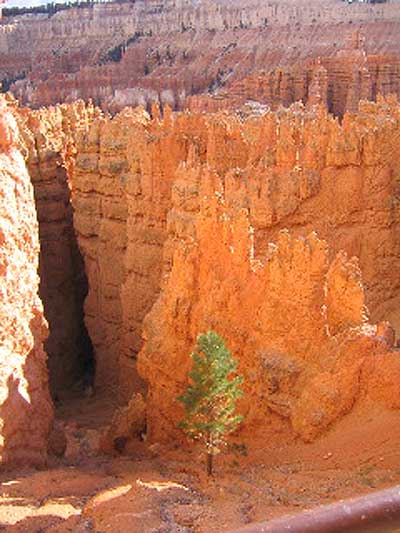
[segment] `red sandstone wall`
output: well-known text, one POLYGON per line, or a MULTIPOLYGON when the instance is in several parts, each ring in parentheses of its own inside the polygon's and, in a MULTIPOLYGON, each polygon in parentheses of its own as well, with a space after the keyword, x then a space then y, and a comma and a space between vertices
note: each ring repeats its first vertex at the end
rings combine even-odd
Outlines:
POLYGON ((72 188, 72 203, 74 210, 74 226, 85 262, 85 268, 89 284, 89 291, 85 304, 85 321, 96 353, 96 384, 99 389, 112 389, 117 394, 119 369, 119 348, 122 323, 121 297, 120 292, 125 270, 123 254, 126 247, 127 235, 127 212, 125 188, 125 176, 128 171, 126 152, 127 138, 130 134, 130 120, 124 121, 120 118, 113 121, 102 118, 92 124, 87 132, 83 132, 78 139, 78 152, 71 182, 72 188))
POLYGON ((348 40, 345 46, 332 57, 323 57, 284 68, 276 68, 268 72, 257 72, 217 90, 211 95, 202 94, 188 97, 185 106, 192 111, 199 112, 204 111, 211 112, 239 109, 248 102, 253 102, 250 112, 257 112, 255 101, 276 110, 279 106, 287 107, 298 100, 308 105, 323 104, 336 116, 342 116, 346 111, 357 112, 360 100, 376 100, 378 94, 385 96, 392 94, 400 97, 400 61, 397 56, 366 55, 364 38, 361 33, 355 32, 348 40))
POLYGON ((33 196, 33 190, 23 157, 19 149, 20 143, 16 121, 4 102, 0 101, 0 179, 1 183, 0 206, 0 345, 0 460, 3 465, 41 465, 45 462, 47 453, 47 440, 53 415, 49 393, 45 354, 43 344, 48 334, 47 325, 43 315, 43 307, 38 295, 39 279, 37 274, 39 251, 38 226, 33 196))

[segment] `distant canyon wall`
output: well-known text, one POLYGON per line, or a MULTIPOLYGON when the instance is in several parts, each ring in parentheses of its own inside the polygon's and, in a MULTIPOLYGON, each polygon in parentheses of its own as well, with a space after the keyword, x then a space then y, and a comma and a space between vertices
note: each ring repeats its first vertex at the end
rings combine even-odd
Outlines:
MULTIPOLYGON (((74 8, 52 15, 26 15, 6 20, 0 25, 0 78, 20 101, 35 107, 73 101, 77 99, 92 100, 106 111, 117 112, 127 105, 150 105, 155 102, 181 110, 187 105, 187 97, 220 93, 220 88, 246 84, 247 76, 258 76, 258 72, 305 63, 311 59, 333 57, 342 48, 346 39, 356 29, 362 29, 366 39, 367 55, 381 55, 389 63, 391 55, 398 57, 400 38, 400 8, 397 0, 377 5, 356 3, 352 6, 340 0, 318 0, 311 3, 302 0, 266 3, 249 0, 245 2, 205 2, 164 0, 164 2, 106 3, 83 9, 74 8)), ((283 76, 281 92, 290 80, 283 76)), ((280 84, 276 73, 272 84, 280 84)), ((282 93, 282 105, 288 103, 282 93)), ((301 76, 308 76, 308 66, 301 76)), ((306 87, 308 82, 302 78, 301 83, 306 87)))
POLYGON ((212 95, 196 95, 188 97, 185 104, 187 109, 197 112, 214 112, 222 110, 238 110, 247 113, 255 112, 264 105, 276 110, 280 106, 288 107, 295 102, 300 101, 307 105, 323 104, 333 115, 342 117, 346 111, 357 112, 360 100, 376 101, 378 96, 394 95, 400 98, 400 60, 397 56, 377 55, 366 55, 364 37, 360 32, 356 32, 348 38, 346 45, 333 56, 320 58, 285 68, 277 68, 267 72, 258 72, 219 89, 212 95))

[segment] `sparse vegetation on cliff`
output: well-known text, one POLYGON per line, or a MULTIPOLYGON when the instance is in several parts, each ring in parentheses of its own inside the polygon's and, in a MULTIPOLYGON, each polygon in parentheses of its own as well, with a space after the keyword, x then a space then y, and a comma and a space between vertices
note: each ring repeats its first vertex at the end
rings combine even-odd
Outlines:
POLYGON ((68 9, 72 7, 82 8, 86 7, 90 7, 95 3, 95 0, 82 0, 74 2, 60 3, 51 2, 42 5, 29 7, 30 6, 18 7, 11 7, 2 9, 3 16, 10 17, 21 15, 30 14, 47 14, 51 16, 60 11, 68 9))
POLYGON ((76 0, 74 1, 69 1, 64 3, 50 2, 35 6, 16 6, 3 8, 2 13, 4 17, 11 17, 28 14, 47 14, 51 16, 58 12, 73 8, 89 8, 98 3, 102 3, 111 2, 121 4, 126 3, 135 4, 137 0, 76 0))
POLYGON ((236 401, 243 393, 239 386, 243 381, 241 375, 229 380, 230 375, 236 372, 237 363, 226 346, 224 341, 219 335, 212 331, 199 335, 195 352, 191 356, 194 362, 192 370, 189 376, 191 381, 184 394, 177 399, 184 404, 185 416, 179 425, 190 437, 201 440, 206 448, 207 458, 207 475, 213 475, 213 456, 219 453, 221 449, 226 443, 226 436, 237 428, 244 417, 235 414, 236 401))
POLYGON ((121 61, 124 52, 128 46, 136 42, 143 36, 143 32, 136 32, 125 41, 117 45, 109 50, 100 58, 99 65, 102 65, 109 62, 115 62, 117 63, 121 61))

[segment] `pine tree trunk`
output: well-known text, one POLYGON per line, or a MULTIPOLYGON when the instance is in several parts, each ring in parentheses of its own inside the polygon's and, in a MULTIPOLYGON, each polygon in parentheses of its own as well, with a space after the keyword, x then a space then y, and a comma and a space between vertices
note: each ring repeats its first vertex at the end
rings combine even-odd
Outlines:
POLYGON ((212 476, 213 472, 213 457, 212 453, 208 453, 207 456, 207 472, 208 476, 212 476))
POLYGON ((208 444, 207 465, 207 472, 208 476, 212 476, 213 472, 213 435, 209 432, 208 439, 208 444))

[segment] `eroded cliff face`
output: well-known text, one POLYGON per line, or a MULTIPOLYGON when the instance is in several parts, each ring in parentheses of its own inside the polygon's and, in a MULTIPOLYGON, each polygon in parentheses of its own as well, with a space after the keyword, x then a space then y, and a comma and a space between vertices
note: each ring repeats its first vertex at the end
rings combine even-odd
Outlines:
MULTIPOLYGON (((135 360, 142 343, 142 321, 153 305, 144 333, 147 342, 139 357, 142 376, 149 385, 148 417, 153 438, 161 439, 173 432, 177 415, 175 398, 184 380, 185 364, 199 328, 218 327, 239 354, 242 337, 238 340, 221 319, 208 323, 203 317, 223 312, 212 307, 218 301, 212 265, 205 268, 204 283, 212 296, 203 310, 201 291, 175 296, 175 276, 190 276, 188 250, 199 245, 198 219, 206 182, 215 184, 206 193, 211 198, 214 190, 222 195, 232 224, 236 224, 236 210, 245 209, 253 228, 254 256, 263 260, 271 242, 278 242, 278 249, 309 248, 301 239, 314 230, 330 244, 323 252, 318 276, 310 275, 318 298, 307 303, 301 296, 293 314, 300 317, 295 336, 302 340, 296 349, 296 340, 287 334, 289 321, 277 328, 276 338, 263 331, 252 349, 277 355, 278 362, 269 362, 255 379, 247 368, 261 366, 259 359, 243 363, 248 380, 282 382, 273 393, 249 385, 248 429, 251 433, 268 407, 271 419, 278 425, 288 420, 296 433, 310 440, 351 409, 356 401, 378 400, 389 406, 396 406, 396 358, 388 352, 380 332, 363 317, 364 296, 370 308, 373 321, 391 318, 397 327, 398 272, 397 157, 399 138, 399 114, 396 102, 380 100, 378 104, 362 104, 359 114, 346 115, 341 125, 320 107, 304 110, 301 106, 244 120, 228 115, 171 114, 151 120, 144 112, 126 113, 94 123, 77 144, 78 157, 72 176, 78 236, 85 258, 90 254, 88 274, 94 297, 87 300, 88 328, 101 355, 97 363, 106 370, 97 377, 100 386, 112 384, 125 399, 136 386, 135 360), (164 355, 170 351, 176 355, 182 374, 164 388, 164 355), (338 252, 342 249, 358 257, 365 273, 365 297, 360 285, 360 276, 356 264, 338 252), (290 245, 282 245, 280 233, 285 228, 291 229, 290 245), (313 317, 314 329, 302 318, 311 316, 310 306, 320 319, 313 317), (268 399, 250 412, 258 394, 268 399), (175 267, 175 249, 182 249, 182 261, 175 267), (322 415, 314 402, 323 396, 325 402, 322 415), (87 236, 80 228, 79 217, 90 229, 87 236), (191 308, 199 301, 199 309, 191 319, 191 308), (115 263, 109 278, 110 254, 115 263), (88 211, 84 205, 96 205, 96 211, 88 211), (193 322, 182 320, 186 313, 193 322), (302 357, 311 357, 301 366, 302 357), (101 229, 101 239, 93 238, 101 229)), ((256 263, 249 260, 243 275, 236 274, 221 297, 225 313, 251 299, 245 290, 256 263), (230 304, 230 292, 237 298, 230 304)), ((306 258, 301 256, 296 267, 291 252, 278 261, 292 270, 301 269, 295 281, 283 279, 281 316, 286 317, 306 258)), ((272 330, 276 305, 266 313, 272 330)), ((221 233, 209 222, 209 239, 221 233)), ((197 277, 206 253, 195 260, 197 277)), ((175 369, 175 355, 169 361, 175 369)), ((221 264, 230 264, 226 256, 221 264)))
MULTIPOLYGON (((177 424, 184 414, 176 399, 184 389, 192 363, 190 356, 198 333, 213 329, 223 336, 239 363, 238 372, 244 376, 244 397, 238 406, 245 419, 242 430, 253 437, 288 419, 295 433, 310 441, 322 433, 330 424, 348 412, 359 398, 368 395, 369 381, 364 376, 364 368, 378 356, 387 358, 395 375, 399 377, 400 363, 395 353, 389 353, 387 339, 377 336, 377 329, 368 324, 359 268, 356 259, 349 260, 343 251, 329 262, 327 244, 313 233, 306 238, 294 238, 286 231, 281 233, 275 243, 270 243, 263 259, 254 259, 253 234, 246 209, 226 208, 223 189, 217 179, 210 177, 203 180, 201 188, 201 209, 196 219, 193 243, 181 241, 174 252, 171 272, 158 300, 144 322, 145 344, 138 358, 138 369, 149 386, 147 401, 147 425, 149 438, 160 441, 180 439, 177 424)), ((398 385, 393 387, 393 379, 379 380, 379 388, 373 390, 374 400, 387 400, 379 394, 383 390, 398 407, 398 385)))
POLYGON ((40 296, 44 305, 45 314, 50 326, 50 332, 45 344, 48 360, 51 390, 54 397, 59 397, 71 388, 76 387, 81 377, 90 364, 92 347, 84 325, 83 310, 83 302, 87 292, 87 281, 83 263, 73 227, 70 185, 68 175, 68 162, 73 153, 74 138, 79 130, 85 128, 98 112, 90 106, 86 107, 81 102, 68 106, 62 106, 32 112, 15 107, 15 111, 25 148, 29 174, 33 185, 37 215, 39 224, 40 248, 39 272, 40 278, 40 296))
MULTIPOLYGON (((258 71, 297 64, 320 57, 327 58, 335 54, 354 27, 362 28, 367 40, 368 54, 398 55, 400 17, 396 1, 375 5, 359 3, 350 6, 339 0, 315 0, 311 3, 304 0, 289 0, 265 2, 250 0, 237 2, 227 1, 189 1, 163 0, 162 2, 100 3, 84 9, 75 8, 49 16, 24 16, 7 19, 0 26, 0 80, 24 103, 36 106, 91 98, 105 110, 117 112, 127 105, 148 105, 155 102, 182 110, 188 96, 218 92, 219 87, 233 85, 234 94, 246 85, 261 85, 267 93, 266 80, 258 81, 258 71), (242 79, 253 75, 250 79, 240 83, 242 79)), ((275 90, 274 99, 290 95, 292 72, 279 69, 269 79, 275 90)), ((295 71, 296 83, 308 86, 304 76, 295 71)))
MULTIPOLYGON (((171 119, 169 111, 162 121, 150 118, 143 110, 133 111, 127 110, 113 119, 105 118, 95 122, 78 138, 76 162, 72 174, 72 204, 74 208, 74 223, 84 260, 89 283, 89 293, 85 305, 85 319, 96 353, 96 385, 101 388, 112 388, 126 399, 135 385, 135 358, 141 347, 142 322, 158 295, 163 263, 162 259, 164 243, 167 237, 167 219, 171 204, 171 192, 176 169, 187 157, 190 146, 189 138, 196 134, 191 129, 197 127, 205 135, 200 117, 178 117, 176 122, 171 119)), ((154 108, 155 116, 159 112, 154 108)))
POLYGON ((367 55, 364 36, 359 30, 349 36, 345 45, 332 56, 309 60, 304 63, 297 63, 293 66, 275 68, 268 72, 263 71, 253 73, 248 77, 225 84, 209 95, 201 94, 188 97, 185 104, 188 109, 198 112, 204 111, 211 112, 240 109, 246 106, 254 113, 264 105, 276 110, 280 106, 289 107, 293 102, 301 101, 307 105, 324 104, 333 115, 342 117, 345 112, 357 112, 360 100, 376 100, 378 95, 400 95, 400 62, 398 56, 382 55, 367 55))
POLYGON ((77 239, 85 261, 89 285, 85 319, 96 353, 98 386, 110 386, 127 398, 135 386, 135 359, 142 346, 142 321, 157 299, 164 278, 169 273, 175 248, 182 240, 190 244, 196 240, 196 216, 200 209, 203 182, 210 174, 219 178, 227 207, 247 209, 250 222, 254 230, 255 255, 261 257, 282 229, 289 228, 294 236, 304 237, 314 230, 330 244, 330 260, 342 249, 359 258, 366 286, 366 300, 374 321, 391 318, 397 327, 398 271, 399 243, 398 239, 397 192, 399 129, 399 114, 397 103, 383 100, 376 104, 363 104, 358 115, 346 115, 342 125, 319 106, 306 111, 298 105, 288 110, 243 120, 233 115, 172 114, 168 111, 162 120, 154 109, 154 120, 142 111, 127 111, 113 118, 98 118, 77 138, 75 163, 71 171, 72 201, 77 239))
POLYGON ((173 113, 167 107, 162 117, 157 106, 152 107, 152 118, 142 109, 128 109, 112 118, 82 103, 34 111, 14 107, 35 191, 42 243, 40 288, 50 326, 48 349, 53 390, 74 382, 85 370, 85 343, 91 343, 96 361, 96 390, 124 402, 144 386, 137 374, 137 365, 148 389, 147 412, 151 438, 164 440, 174 433, 179 411, 175 398, 186 380, 190 353, 199 330, 210 327, 218 330, 240 361, 240 369, 246 376, 246 396, 241 407, 247 415, 246 432, 264 424, 287 428, 309 441, 317 436, 359 402, 373 401, 397 409, 397 360, 387 347, 396 341, 388 325, 371 326, 365 305, 370 309, 372 323, 390 318, 398 328, 399 270, 398 188, 400 135, 400 113, 397 101, 380 99, 377 103, 362 103, 358 113, 346 114, 341 124, 320 105, 294 105, 289 109, 244 118, 234 114, 173 113), (357 262, 349 257, 357 256, 363 275, 363 287, 357 262))
POLYGON ((38 295, 39 279, 37 275, 39 251, 38 225, 34 203, 32 186, 23 157, 19 149, 21 145, 16 120, 2 100, 0 106, 0 179, 1 183, 0 206, 0 345, 0 458, 2 465, 43 465, 47 455, 47 440, 53 416, 53 412, 49 394, 45 352, 43 347, 48 331, 41 301, 38 295))

